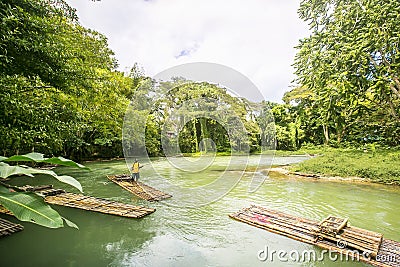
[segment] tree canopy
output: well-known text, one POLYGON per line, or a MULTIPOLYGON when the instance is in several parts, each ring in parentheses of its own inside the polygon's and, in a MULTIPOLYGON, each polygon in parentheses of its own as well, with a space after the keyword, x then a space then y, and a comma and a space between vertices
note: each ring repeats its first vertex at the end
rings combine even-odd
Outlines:
POLYGON ((37 151, 52 155, 62 155, 78 159, 92 155, 121 156, 120 138, 123 115, 138 79, 132 79, 116 70, 117 64, 112 52, 108 47, 107 38, 98 32, 85 28, 78 23, 76 12, 63 1, 31 0, 6 1, 0 2, 0 17, 2 25, 0 32, 1 39, 0 76, 0 129, 2 154, 7 155, 37 151))
POLYGON ((399 80, 400 64, 399 44, 400 38, 400 2, 396 0, 365 0, 353 1, 332 0, 328 1, 302 0, 299 10, 299 16, 310 24, 311 36, 300 40, 294 66, 296 70, 298 87, 286 95, 286 101, 296 100, 299 105, 303 119, 308 120, 310 124, 318 126, 324 137, 325 143, 330 143, 334 137, 334 143, 340 143, 344 139, 348 141, 359 139, 382 142, 391 145, 399 144, 400 138, 392 135, 400 130, 400 84, 399 80))
MULTIPOLYGON (((343 143, 354 143, 377 142, 392 146, 399 145, 400 115, 399 49, 400 27, 400 3, 396 0, 327 1, 303 0, 298 11, 300 17, 310 24, 311 35, 299 41, 294 65, 297 77, 294 89, 286 93, 283 104, 265 102, 255 103, 231 96, 222 88, 208 83, 190 83, 178 80, 163 83, 164 90, 171 90, 168 95, 157 103, 146 122, 146 148, 150 155, 162 155, 163 126, 169 113, 180 108, 180 103, 198 101, 202 96, 215 101, 200 103, 213 110, 215 105, 228 108, 235 112, 226 116, 226 123, 230 115, 236 113, 248 134, 246 138, 237 136, 233 140, 228 140, 229 132, 220 122, 200 114, 194 107, 186 106, 187 115, 182 114, 182 132, 176 137, 183 152, 193 152, 211 149, 227 152, 232 148, 247 148, 251 151, 260 151, 261 143, 270 137, 272 128, 276 133, 277 149, 297 149, 304 143, 339 145, 343 143), (275 116, 275 126, 271 126, 270 113, 275 116), (214 143, 205 144, 200 141, 213 139, 214 143)), ((154 86, 154 81, 146 77, 139 64, 134 64, 129 74, 117 70, 117 61, 109 47, 105 36, 80 25, 74 9, 62 0, 5 0, 0 3, 0 39, 0 147, 4 156, 28 153, 34 151, 44 153, 49 156, 59 155, 77 160, 93 157, 116 157, 123 156, 121 140, 124 117, 130 102, 134 97, 141 109, 146 109, 152 98, 136 89, 142 86, 154 86)))

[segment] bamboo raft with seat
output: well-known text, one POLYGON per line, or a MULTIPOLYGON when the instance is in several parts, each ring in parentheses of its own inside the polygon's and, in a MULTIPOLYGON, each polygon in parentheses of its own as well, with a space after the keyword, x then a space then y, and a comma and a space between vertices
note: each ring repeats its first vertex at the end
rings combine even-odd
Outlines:
POLYGON ((23 230, 24 229, 22 225, 10 222, 10 221, 0 218, 0 238, 3 237, 7 236, 12 234, 23 230))
POLYGON ((384 239, 382 234, 351 226, 348 223, 348 219, 338 218, 331 215, 324 219, 320 222, 294 216, 281 212, 254 205, 252 205, 228 216, 234 219, 265 230, 291 238, 295 240, 318 246, 318 247, 346 255, 351 258, 376 266, 383 267, 400 267, 400 243, 392 240, 384 239))
POLYGON ((140 198, 149 201, 158 201, 172 197, 172 195, 163 192, 143 183, 138 181, 134 181, 129 174, 123 174, 121 175, 115 175, 107 176, 109 180, 110 180, 140 198))
MULTIPOLYGON (((60 189, 53 188, 51 184, 46 186, 37 186, 39 187, 26 186, 20 187, 20 190, 38 193, 44 197, 44 201, 48 203, 91 211, 131 218, 141 218, 156 211, 154 208, 150 208, 123 203, 81 194, 70 193, 60 189)), ((1 207, 0 212, 12 215, 12 213, 3 207, 1 207)))

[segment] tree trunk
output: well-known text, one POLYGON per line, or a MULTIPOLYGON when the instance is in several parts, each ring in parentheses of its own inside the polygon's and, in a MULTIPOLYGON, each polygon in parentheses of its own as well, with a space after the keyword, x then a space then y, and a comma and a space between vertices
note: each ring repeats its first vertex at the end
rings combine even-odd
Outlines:
POLYGON ((196 153, 199 152, 199 145, 198 140, 197 129, 196 125, 197 119, 193 119, 193 129, 194 135, 195 147, 195 151, 196 153))
MULTIPOLYGON (((390 112, 397 121, 400 121, 400 119, 399 115, 398 115, 395 107, 389 95, 385 94, 387 93, 383 91, 384 94, 387 102, 389 106, 390 110, 390 112)), ((394 85, 390 85, 391 89, 393 86, 394 85)))
POLYGON ((327 125, 322 125, 323 127, 324 137, 325 139, 324 144, 327 145, 329 144, 329 129, 327 125))
POLYGON ((345 131, 345 129, 342 129, 342 131, 339 131, 337 135, 337 143, 340 144, 345 131))
POLYGON ((208 147, 205 139, 207 138, 207 132, 206 119, 204 118, 200 118, 201 134, 201 140, 203 143, 203 148, 206 153, 207 153, 208 147))

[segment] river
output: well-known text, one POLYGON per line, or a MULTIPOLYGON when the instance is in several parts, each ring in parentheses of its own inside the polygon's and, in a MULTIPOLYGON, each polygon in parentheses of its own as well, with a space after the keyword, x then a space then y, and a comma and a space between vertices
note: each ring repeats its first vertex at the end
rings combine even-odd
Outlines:
MULTIPOLYGON (((351 225, 383 233, 386 238, 400 240, 400 214, 397 209, 400 202, 400 187, 380 185, 343 183, 278 177, 268 177, 259 172, 250 172, 258 163, 255 156, 248 157, 237 157, 233 167, 226 169, 232 159, 228 157, 216 157, 208 168, 190 173, 171 167, 167 159, 154 159, 150 162, 143 162, 144 167, 141 172, 141 181, 173 194, 173 198, 155 203, 149 203, 139 199, 108 180, 105 175, 127 173, 125 160, 85 163, 92 171, 60 168, 59 173, 71 175, 80 181, 86 194, 138 205, 143 205, 156 208, 156 212, 141 219, 131 219, 85 211, 66 207, 53 206, 58 212, 79 226, 79 230, 67 227, 59 229, 51 229, 23 222, 25 229, 21 232, 0 240, 1 266, 188 266, 364 266, 366 264, 343 261, 339 263, 325 255, 324 261, 296 262, 294 251, 302 252, 310 250, 315 252, 318 257, 323 252, 318 248, 230 219, 227 215, 251 204, 256 204, 319 221, 330 214, 349 218, 351 225), (261 261, 258 257, 259 252, 267 248, 269 252, 283 250, 287 253, 280 261, 277 256, 261 261), (255 192, 248 191, 252 182, 264 181, 255 192), (247 172, 241 172, 243 165, 247 165, 247 172)), ((59 187, 61 184, 48 177, 38 176, 34 178, 17 177, 12 180, 14 185, 33 184, 52 184, 59 187)), ((306 159, 305 157, 275 157, 274 164, 290 164, 306 159)), ((15 218, 5 215, 0 216, 16 222, 15 218)), ((261 166, 268 167, 269 163, 262 161, 261 166)), ((64 186, 67 190, 75 192, 72 188, 64 186)))

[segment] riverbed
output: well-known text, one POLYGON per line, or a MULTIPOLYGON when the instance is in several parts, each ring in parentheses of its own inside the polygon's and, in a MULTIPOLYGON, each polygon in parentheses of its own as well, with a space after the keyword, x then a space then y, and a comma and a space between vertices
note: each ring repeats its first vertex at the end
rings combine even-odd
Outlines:
MULTIPOLYGON (((400 187, 381 185, 343 183, 282 177, 268 177, 263 170, 272 164, 277 165, 292 164, 306 159, 306 157, 277 157, 259 162, 257 156, 245 157, 217 157, 212 159, 204 169, 189 172, 186 168, 197 165, 184 159, 177 159, 178 167, 166 159, 161 158, 142 162, 141 181, 172 194, 173 198, 152 204, 139 199, 107 179, 105 175, 125 173, 129 170, 124 160, 86 163, 91 171, 61 168, 57 172, 70 175, 80 181, 86 194, 132 204, 156 208, 156 212, 141 219, 131 219, 57 206, 53 206, 61 215, 76 223, 80 230, 67 227, 59 229, 49 229, 29 223, 21 222, 26 227, 23 231, 0 240, 1 266, 209 266, 367 266, 361 263, 343 261, 337 265, 339 260, 329 256, 309 262, 297 262, 294 252, 313 251, 319 257, 322 251, 318 248, 230 219, 227 215, 251 204, 255 204, 315 220, 320 220, 331 214, 341 217, 348 217, 351 225, 383 233, 385 238, 400 240, 400 214, 397 209, 400 202, 400 187), (278 259, 277 253, 261 262, 259 258, 260 250, 276 251, 283 250, 287 255, 278 259)), ((50 184, 76 192, 73 188, 61 184, 48 177, 38 176, 34 178, 13 177, 13 184, 50 184)), ((6 215, 0 217, 16 222, 14 218, 6 215)))

